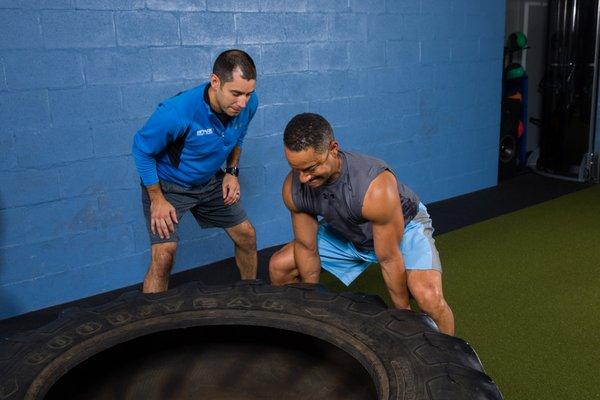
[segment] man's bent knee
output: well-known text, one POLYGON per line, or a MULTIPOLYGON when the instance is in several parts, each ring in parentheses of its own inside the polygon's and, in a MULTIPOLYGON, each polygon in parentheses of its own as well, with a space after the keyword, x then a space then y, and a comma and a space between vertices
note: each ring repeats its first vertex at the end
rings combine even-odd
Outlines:
POLYGON ((269 276, 272 284, 277 285, 284 284, 286 273, 282 259, 281 255, 279 253, 275 253, 269 261, 269 276))
POLYGON ((154 244, 151 249, 152 256, 152 260, 144 279, 143 288, 143 293, 152 293, 161 292, 167 290, 170 274, 174 261, 177 243, 173 242, 154 244))
POLYGON ((256 250, 256 233, 255 229, 248 219, 234 227, 229 229, 229 232, 233 240, 237 246, 247 250, 256 250))
POLYGON ((292 282, 295 280, 298 275, 293 258, 293 253, 290 253, 289 245, 286 246, 274 254, 269 261, 269 276, 272 284, 277 285, 281 285, 292 282))
POLYGON ((420 284, 410 290, 418 304, 421 309, 429 313, 434 313, 444 308, 445 302, 442 292, 439 288, 432 284, 420 284))
POLYGON ((245 230, 241 240, 240 247, 243 247, 244 249, 257 251, 256 250, 256 232, 253 226, 249 223, 248 222, 249 228, 245 230))
POLYGON ((170 269, 174 261, 175 256, 177 247, 177 243, 173 242, 164 243, 156 244, 152 246, 152 265, 160 269, 170 269))

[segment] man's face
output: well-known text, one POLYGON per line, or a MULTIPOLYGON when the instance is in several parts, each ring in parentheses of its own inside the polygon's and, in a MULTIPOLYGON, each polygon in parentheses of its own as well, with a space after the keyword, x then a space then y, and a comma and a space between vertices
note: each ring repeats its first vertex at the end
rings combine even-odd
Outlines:
POLYGON ((218 112, 224 113, 232 117, 236 116, 246 107, 251 95, 254 91, 256 86, 256 80, 247 80, 242 77, 238 69, 235 69, 232 74, 232 80, 224 83, 214 74, 211 75, 211 85, 216 91, 216 101, 219 108, 218 112))
POLYGON ((291 150, 284 146, 285 150, 285 155, 290 166, 293 170, 298 172, 299 176, 300 182, 307 184, 311 187, 315 188, 327 183, 332 179, 332 175, 337 172, 335 168, 339 165, 337 159, 338 145, 336 141, 332 141, 329 146, 328 150, 320 153, 316 152, 312 147, 302 151, 296 152, 291 150))

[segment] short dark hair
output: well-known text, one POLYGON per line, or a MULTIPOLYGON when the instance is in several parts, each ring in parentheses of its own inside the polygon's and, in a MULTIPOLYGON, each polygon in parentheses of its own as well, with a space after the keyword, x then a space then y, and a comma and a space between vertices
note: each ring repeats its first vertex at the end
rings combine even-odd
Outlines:
POLYGON ((231 49, 223 52, 216 59, 213 66, 213 73, 218 76, 223 83, 232 81, 233 71, 238 68, 243 79, 250 80, 256 80, 256 67, 251 57, 244 51, 236 49, 231 49))
POLYGON ((312 147, 317 153, 321 153, 327 150, 331 141, 334 140, 333 129, 327 120, 320 115, 312 113, 302 113, 293 117, 288 123, 284 132, 284 144, 289 150, 297 152, 307 150, 312 147))

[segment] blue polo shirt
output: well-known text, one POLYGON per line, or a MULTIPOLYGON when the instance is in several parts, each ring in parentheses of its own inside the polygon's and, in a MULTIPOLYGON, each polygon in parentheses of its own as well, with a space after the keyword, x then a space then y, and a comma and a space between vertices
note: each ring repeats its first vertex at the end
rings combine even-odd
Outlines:
POLYGON ((145 186, 156 184, 160 180, 168 181, 184 187, 201 185, 209 181, 226 161, 229 154, 235 146, 241 146, 249 124, 258 108, 258 100, 256 94, 252 94, 245 108, 225 126, 204 100, 204 91, 208 83, 183 92, 160 103, 155 111, 146 123, 134 136, 132 151, 140 178, 145 186), (173 164, 173 159, 168 150, 174 142, 179 145, 177 165, 173 164))

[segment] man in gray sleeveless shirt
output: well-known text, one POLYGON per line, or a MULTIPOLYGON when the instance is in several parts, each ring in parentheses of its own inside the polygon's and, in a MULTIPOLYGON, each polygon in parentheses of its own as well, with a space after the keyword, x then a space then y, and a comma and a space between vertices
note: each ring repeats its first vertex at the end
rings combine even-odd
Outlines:
POLYGON ((284 131, 285 155, 292 169, 285 180, 282 193, 284 201, 291 214, 295 239, 272 256, 269 265, 271 282, 276 285, 299 282, 318 283, 322 266, 348 285, 371 264, 379 262, 384 280, 395 306, 401 309, 410 309, 409 292, 413 295, 422 311, 431 316, 443 333, 454 335, 454 322, 453 313, 443 297, 440 259, 432 237, 433 228, 425 207, 408 187, 399 182, 386 164, 381 160, 355 153, 340 151, 331 126, 321 115, 306 113, 294 116, 284 131))

